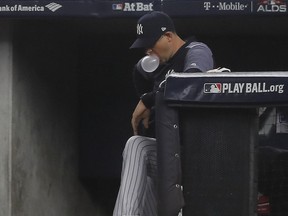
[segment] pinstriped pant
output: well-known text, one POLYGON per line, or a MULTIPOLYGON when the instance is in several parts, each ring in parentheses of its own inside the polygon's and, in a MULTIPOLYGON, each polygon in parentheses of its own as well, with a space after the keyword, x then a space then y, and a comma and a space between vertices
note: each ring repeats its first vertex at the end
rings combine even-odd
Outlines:
POLYGON ((123 152, 123 161, 121 177, 121 182, 115 206, 113 216, 157 216, 157 200, 156 196, 157 192, 156 184, 157 170, 157 158, 156 141, 155 139, 141 136, 132 136, 127 142, 125 148, 123 152))

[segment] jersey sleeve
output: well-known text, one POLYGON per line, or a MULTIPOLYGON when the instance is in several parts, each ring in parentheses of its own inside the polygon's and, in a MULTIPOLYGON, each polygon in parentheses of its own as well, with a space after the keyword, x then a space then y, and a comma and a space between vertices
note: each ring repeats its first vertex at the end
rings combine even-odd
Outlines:
POLYGON ((154 105, 155 96, 155 92, 153 91, 154 83, 153 77, 148 77, 148 75, 146 76, 138 71, 136 65, 133 70, 133 81, 136 92, 138 96, 142 101, 146 108, 151 109, 154 105))
POLYGON ((136 92, 138 96, 139 97, 140 97, 144 94, 153 90, 153 80, 149 79, 145 77, 138 71, 136 65, 133 70, 133 81, 136 92))
POLYGON ((184 72, 205 72, 209 70, 213 69, 214 66, 213 55, 209 47, 203 43, 197 42, 192 42, 186 47, 189 49, 185 58, 184 67, 184 72))

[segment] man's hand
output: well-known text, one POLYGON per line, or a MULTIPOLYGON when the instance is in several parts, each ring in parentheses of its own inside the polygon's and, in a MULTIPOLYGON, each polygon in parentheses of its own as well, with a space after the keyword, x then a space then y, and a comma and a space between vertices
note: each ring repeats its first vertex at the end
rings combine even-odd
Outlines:
POLYGON ((150 110, 146 108, 142 101, 140 100, 137 105, 132 115, 132 119, 131 122, 133 130, 134 135, 137 135, 138 133, 138 128, 139 124, 143 119, 143 124, 145 128, 148 128, 149 117, 150 115, 150 110))

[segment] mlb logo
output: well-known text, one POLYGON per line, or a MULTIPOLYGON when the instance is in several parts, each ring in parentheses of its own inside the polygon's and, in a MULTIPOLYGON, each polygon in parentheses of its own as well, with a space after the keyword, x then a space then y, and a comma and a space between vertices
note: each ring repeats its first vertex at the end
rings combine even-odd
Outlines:
POLYGON ((112 10, 123 10, 123 4, 112 4, 112 10))
POLYGON ((222 87, 221 83, 205 83, 204 86, 204 93, 221 93, 221 88, 222 90, 221 85, 222 87))

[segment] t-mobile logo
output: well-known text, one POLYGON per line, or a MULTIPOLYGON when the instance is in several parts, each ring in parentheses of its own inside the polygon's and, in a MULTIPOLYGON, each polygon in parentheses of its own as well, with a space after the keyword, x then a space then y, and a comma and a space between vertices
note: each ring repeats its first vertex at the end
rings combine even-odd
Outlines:
POLYGON ((211 4, 211 2, 204 2, 204 6, 205 10, 210 10, 211 4))

